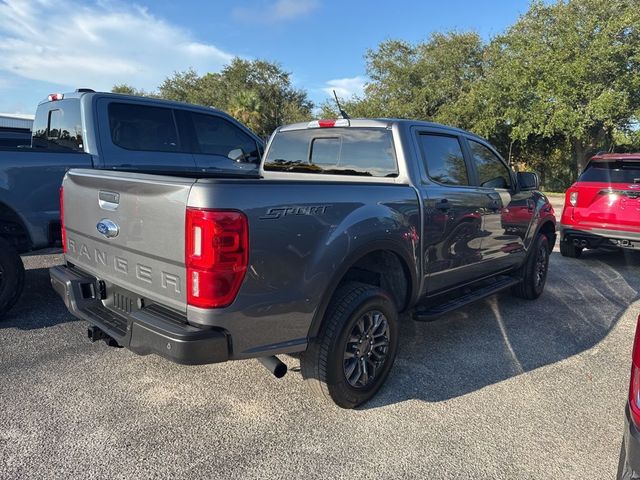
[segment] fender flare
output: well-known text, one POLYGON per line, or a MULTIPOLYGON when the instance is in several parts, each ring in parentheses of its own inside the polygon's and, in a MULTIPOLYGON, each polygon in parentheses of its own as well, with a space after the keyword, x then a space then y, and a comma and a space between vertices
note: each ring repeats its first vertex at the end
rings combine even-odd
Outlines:
MULTIPOLYGON (((30 250, 32 245, 32 235, 23 216, 14 208, 7 203, 0 200, 0 212, 8 214, 5 216, 11 221, 17 223, 20 227, 26 239, 27 244, 22 247, 17 249, 21 252, 30 250)), ((10 239, 11 235, 2 234, 1 236, 6 239, 10 239)))
POLYGON ((401 247, 398 243, 388 240, 379 240, 374 242, 370 242, 360 248, 355 250, 349 254, 336 271, 332 277, 315 311, 308 333, 308 340, 316 337, 320 329, 328 306, 335 293, 337 288, 347 272, 352 267, 360 260, 369 254, 378 251, 388 251, 398 256, 403 268, 408 275, 409 285, 409 297, 406 305, 403 310, 406 310, 416 303, 419 293, 420 281, 415 267, 416 261, 406 249, 401 247), (410 267, 414 264, 414 268, 410 267))
POLYGON ((553 249, 557 240, 557 232, 556 230, 557 226, 555 216, 548 214, 543 217, 541 217, 536 226, 534 233, 531 238, 530 245, 541 231, 545 225, 550 224, 553 226, 553 241, 550 241, 550 248, 553 249))

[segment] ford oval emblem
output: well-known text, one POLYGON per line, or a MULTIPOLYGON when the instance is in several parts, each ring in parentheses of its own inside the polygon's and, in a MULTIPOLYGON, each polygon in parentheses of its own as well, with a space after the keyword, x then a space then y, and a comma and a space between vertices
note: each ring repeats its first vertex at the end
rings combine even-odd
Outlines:
POLYGON ((107 238, 112 238, 117 236, 119 232, 119 226, 114 222, 108 219, 103 219, 97 223, 96 228, 98 232, 107 238))

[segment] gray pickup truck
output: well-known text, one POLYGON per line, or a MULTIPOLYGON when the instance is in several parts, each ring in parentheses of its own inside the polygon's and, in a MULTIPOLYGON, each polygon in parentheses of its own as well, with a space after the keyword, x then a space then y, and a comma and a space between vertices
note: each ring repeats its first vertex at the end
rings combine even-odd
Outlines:
POLYGON ((301 371, 314 393, 348 409, 369 400, 384 383, 398 350, 399 313, 411 310, 416 320, 432 320, 445 312, 507 288, 521 298, 535 299, 542 293, 546 279, 549 256, 556 239, 554 212, 546 197, 537 191, 537 175, 513 172, 487 141, 468 132, 436 124, 405 120, 337 119, 283 126, 272 135, 257 177, 231 178, 177 173, 171 176, 135 172, 71 170, 63 182, 65 253, 66 265, 50 269, 51 283, 73 315, 89 322, 89 338, 126 347, 141 355, 153 353, 182 364, 202 364, 257 357, 276 377, 285 374, 287 368, 275 355, 301 351, 301 371))
POLYGON ((166 170, 197 173, 203 175, 215 172, 222 175, 258 169, 263 141, 231 117, 214 109, 154 99, 95 92, 86 88, 75 92, 53 94, 37 106, 30 149, 0 147, 0 317, 16 303, 23 289, 24 269, 18 254, 49 247, 60 246, 59 191, 64 174, 70 168, 83 168, 156 171, 160 173, 166 170))

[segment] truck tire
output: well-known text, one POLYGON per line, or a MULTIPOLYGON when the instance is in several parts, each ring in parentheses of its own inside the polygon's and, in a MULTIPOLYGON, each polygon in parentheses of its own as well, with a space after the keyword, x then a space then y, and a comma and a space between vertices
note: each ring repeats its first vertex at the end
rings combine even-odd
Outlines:
POLYGON ((16 304, 20 297, 24 287, 24 267, 20 257, 14 247, 5 240, 0 237, 0 320, 16 304))
POLYGON ((538 298, 543 293, 547 277, 550 252, 548 239, 545 234, 539 233, 532 244, 532 248, 524 264, 519 271, 522 281, 513 287, 512 292, 516 297, 533 300, 538 298))
POLYGON ((580 258, 581 254, 582 254, 583 248, 574 245, 566 241, 560 241, 560 251, 562 256, 572 258, 580 258))
POLYGON ((385 291, 377 287, 361 283, 349 282, 338 289, 326 313, 318 336, 311 342, 301 358, 301 371, 311 391, 322 399, 333 402, 343 408, 353 408, 371 399, 384 383, 394 362, 398 346, 398 315, 395 303, 385 291))

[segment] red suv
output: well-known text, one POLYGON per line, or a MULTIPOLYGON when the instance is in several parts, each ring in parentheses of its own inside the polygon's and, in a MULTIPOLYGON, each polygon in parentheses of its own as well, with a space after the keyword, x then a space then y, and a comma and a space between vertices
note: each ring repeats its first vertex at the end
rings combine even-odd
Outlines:
POLYGON ((640 153, 632 154, 600 154, 593 157, 576 183, 567 190, 565 204, 562 215, 560 228, 561 236, 560 247, 562 256, 577 258, 585 248, 618 247, 640 250, 640 153))

